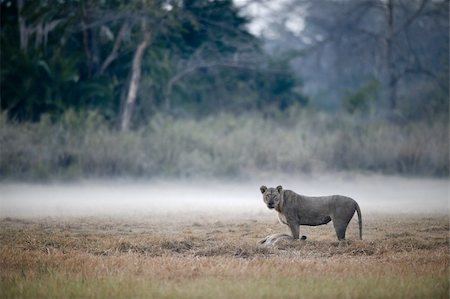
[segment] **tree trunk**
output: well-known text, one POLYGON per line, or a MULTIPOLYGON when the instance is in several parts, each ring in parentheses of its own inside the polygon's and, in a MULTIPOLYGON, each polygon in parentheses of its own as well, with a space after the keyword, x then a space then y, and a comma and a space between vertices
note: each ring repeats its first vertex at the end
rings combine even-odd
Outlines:
POLYGON ((393 112, 397 108, 396 97, 397 81, 395 77, 395 66, 393 54, 394 25, 394 0, 387 0, 385 8, 386 13, 387 29, 385 44, 386 48, 385 66, 386 70, 385 89, 389 107, 393 112))
POLYGON ((92 7, 89 1, 81 2, 81 19, 80 23, 82 32, 83 44, 84 51, 86 56, 86 63, 88 74, 88 78, 92 78, 98 71, 100 62, 99 55, 98 36, 96 33, 96 27, 88 26, 92 21, 92 7))
POLYGON ((24 17, 22 16, 22 12, 24 4, 24 0, 18 0, 17 3, 18 13, 18 17, 20 40, 20 49, 25 51, 27 49, 28 45, 28 29, 26 25, 24 17))
MULTIPOLYGON (((129 129, 132 116, 134 108, 141 75, 141 66, 143 55, 149 43, 150 39, 150 33, 144 28, 143 36, 142 40, 138 46, 134 55, 133 59, 131 72, 132 72, 128 90, 126 100, 124 105, 123 112, 121 118, 121 131, 126 131, 129 129)), ((145 26, 142 27, 145 28, 145 26)))
POLYGON ((81 19, 81 23, 80 21, 82 31, 83 41, 83 47, 86 57, 86 65, 88 73, 88 78, 92 78, 92 54, 90 49, 89 36, 89 31, 87 27, 88 20, 87 11, 84 1, 81 5, 81 10, 82 14, 81 19))

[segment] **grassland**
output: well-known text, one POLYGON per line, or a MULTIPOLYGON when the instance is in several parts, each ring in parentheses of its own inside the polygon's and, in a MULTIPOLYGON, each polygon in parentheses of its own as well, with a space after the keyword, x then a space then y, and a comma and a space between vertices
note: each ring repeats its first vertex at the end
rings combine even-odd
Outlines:
POLYGON ((447 216, 425 215, 366 215, 364 221, 364 241, 357 240, 357 222, 353 219, 348 230, 348 241, 336 242, 332 225, 303 229, 302 234, 308 235, 308 240, 279 244, 275 247, 265 247, 257 241, 268 234, 286 231, 272 216, 246 214, 242 215, 196 215, 177 217, 170 215, 149 218, 105 217, 21 219, 6 218, 0 219, 0 298, 257 298, 449 298, 449 220, 447 216))

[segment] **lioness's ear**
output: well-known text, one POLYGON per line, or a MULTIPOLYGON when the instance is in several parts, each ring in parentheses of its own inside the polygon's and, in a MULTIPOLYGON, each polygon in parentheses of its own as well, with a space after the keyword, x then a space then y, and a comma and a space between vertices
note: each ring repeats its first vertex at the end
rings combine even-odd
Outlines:
POLYGON ((277 190, 280 194, 282 190, 282 186, 280 185, 276 187, 277 190))
POLYGON ((263 195, 266 191, 267 189, 267 187, 263 185, 263 186, 260 187, 260 190, 263 195))

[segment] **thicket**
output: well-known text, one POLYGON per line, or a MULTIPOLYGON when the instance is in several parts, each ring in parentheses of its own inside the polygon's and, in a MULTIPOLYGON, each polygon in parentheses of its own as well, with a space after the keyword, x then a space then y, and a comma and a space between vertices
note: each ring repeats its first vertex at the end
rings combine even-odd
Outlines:
POLYGON ((374 171, 392 174, 447 176, 449 172, 448 124, 443 121, 429 122, 419 122, 404 124, 380 121, 375 118, 344 115, 337 116, 307 111, 296 111, 291 114, 284 114, 282 119, 266 118, 259 114, 243 114, 239 116, 225 114, 198 119, 188 118, 177 118, 161 114, 155 116, 149 123, 137 130, 125 133, 110 128, 99 114, 90 113, 83 117, 70 110, 64 114, 62 121, 55 123, 44 117, 40 122, 15 124, 6 121, 3 114, 0 129, 0 176, 2 180, 10 179, 41 180, 101 177, 197 177, 247 178, 272 173, 301 174, 328 171, 374 171))
POLYGON ((231 0, 210 1, 206 0, 183 0, 84 1, 62 0, 51 5, 46 1, 0 1, 1 26, 0 35, 2 69, 0 73, 1 93, 0 109, 12 120, 25 121, 38 121, 42 115, 50 115, 53 120, 58 120, 69 109, 82 113, 93 109, 111 123, 123 129, 137 127, 149 121, 154 113, 163 111, 175 115, 204 115, 218 111, 264 110, 267 106, 283 109, 294 104, 306 104, 306 98, 301 91, 302 83, 289 66, 289 61, 269 56, 262 48, 262 41, 248 32, 246 26, 249 22, 231 0))

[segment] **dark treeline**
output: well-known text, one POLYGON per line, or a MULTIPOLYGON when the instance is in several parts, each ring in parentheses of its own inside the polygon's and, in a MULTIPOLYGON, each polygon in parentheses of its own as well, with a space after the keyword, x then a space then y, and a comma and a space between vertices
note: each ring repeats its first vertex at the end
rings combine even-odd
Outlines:
POLYGON ((270 34, 255 37, 247 29, 250 19, 246 14, 246 8, 252 5, 264 6, 268 0, 249 0, 240 8, 230 0, 145 0, 125 1, 71 0, 53 1, 1 0, 1 108, 12 119, 22 121, 37 121, 43 113, 57 120, 68 108, 79 112, 95 110, 113 124, 126 128, 148 122, 156 111, 162 111, 176 115, 205 115, 218 112, 284 110, 293 105, 310 105, 320 109, 354 112, 373 110, 407 119, 430 118, 448 114, 449 51, 448 0, 397 0, 287 1, 265 21, 270 34), (301 33, 292 29, 291 23, 303 23, 301 33))
POLYGON ((70 108, 79 111, 96 110, 113 123, 127 129, 132 122, 135 126, 147 121, 156 110, 177 114, 200 115, 220 111, 262 110, 269 106, 275 109, 283 109, 294 104, 303 104, 307 101, 300 92, 301 82, 292 72, 286 61, 278 60, 268 56, 262 49, 262 42, 247 31, 246 26, 249 20, 242 16, 230 0, 220 1, 198 0, 172 1, 168 0, 102 1, 89 0, 37 1, 18 0, 14 1, 1 1, 1 109, 7 112, 10 119, 22 121, 38 121, 42 114, 49 114, 55 120, 70 108))

